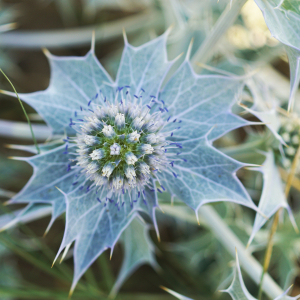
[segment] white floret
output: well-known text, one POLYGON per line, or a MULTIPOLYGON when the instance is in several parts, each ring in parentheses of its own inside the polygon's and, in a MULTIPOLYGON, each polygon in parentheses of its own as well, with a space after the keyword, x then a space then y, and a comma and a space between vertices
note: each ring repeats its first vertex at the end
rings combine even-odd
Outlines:
POLYGON ((111 146, 110 147, 110 155, 119 155, 121 150, 121 148, 119 144, 115 143, 111 146))

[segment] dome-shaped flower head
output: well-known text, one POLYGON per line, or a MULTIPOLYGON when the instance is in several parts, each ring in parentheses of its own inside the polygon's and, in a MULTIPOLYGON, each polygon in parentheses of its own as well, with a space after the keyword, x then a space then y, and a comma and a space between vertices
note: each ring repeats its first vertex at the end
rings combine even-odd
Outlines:
POLYGON ((93 44, 91 51, 84 57, 57 57, 46 52, 51 68, 51 78, 49 87, 45 91, 20 95, 21 99, 33 106, 51 128, 54 134, 67 134, 63 145, 57 147, 57 143, 41 147, 42 153, 26 160, 34 166, 34 173, 30 181, 10 203, 28 202, 30 208, 37 203, 50 203, 53 207, 52 221, 66 209, 66 230, 59 253, 75 240, 74 256, 75 268, 73 289, 79 279, 92 262, 108 247, 112 249, 121 233, 141 210, 151 217, 158 234, 158 228, 155 218, 155 209, 158 205, 157 193, 167 193, 182 200, 196 212, 203 203, 221 201, 231 201, 255 208, 250 198, 235 175, 236 170, 245 165, 224 155, 212 146, 212 141, 231 130, 249 123, 231 113, 231 106, 242 89, 243 84, 239 79, 213 75, 201 76, 194 73, 189 61, 190 48, 183 63, 166 84, 161 85, 174 61, 168 61, 166 50, 167 33, 137 48, 130 45, 125 37, 125 45, 116 80, 113 81, 95 57, 93 44))

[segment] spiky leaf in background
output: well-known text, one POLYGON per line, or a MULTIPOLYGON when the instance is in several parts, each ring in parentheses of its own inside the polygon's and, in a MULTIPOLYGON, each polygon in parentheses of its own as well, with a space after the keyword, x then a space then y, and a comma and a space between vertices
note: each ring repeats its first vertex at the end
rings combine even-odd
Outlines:
MULTIPOLYGON (((231 284, 227 289, 222 291, 227 293, 231 296, 232 300, 258 300, 250 294, 247 289, 244 283, 239 263, 238 257, 236 254, 236 265, 234 271, 234 276, 233 280, 231 284)), ((286 295, 289 293, 290 289, 289 287, 282 295, 281 295, 275 298, 274 300, 297 300, 300 296, 300 295, 294 297, 288 296, 286 295)), ((165 290, 175 297, 180 300, 192 300, 194 299, 188 298, 169 289, 165 288, 164 287, 165 290)))
MULTIPOLYGON (((291 212, 291 210, 287 202, 286 197, 284 193, 282 180, 281 179, 278 168, 275 163, 274 152, 271 149, 266 155, 266 159, 262 167, 257 168, 257 170, 262 172, 263 176, 263 188, 261 197, 259 203, 259 210, 268 218, 274 215, 280 208, 284 208, 288 210, 292 224, 293 224, 296 229, 297 226, 291 212)), ((267 219, 258 213, 257 213, 250 238, 248 244, 251 243, 255 235, 262 226, 266 223, 267 219)))
MULTIPOLYGON (((194 73, 190 64, 188 55, 182 65, 160 92, 162 83, 172 63, 167 60, 166 45, 167 33, 140 47, 130 46, 125 37, 125 47, 115 84, 94 56, 94 48, 84 57, 56 57, 46 52, 49 59, 52 72, 49 88, 44 91, 20 95, 21 99, 34 107, 44 118, 54 133, 68 133, 66 144, 27 159, 34 167, 34 175, 22 191, 9 202, 14 203, 50 203, 53 207, 52 222, 67 206, 65 234, 59 252, 70 247, 71 243, 75 241, 74 255, 75 273, 72 289, 89 266, 107 247, 112 249, 123 231, 140 211, 146 212, 152 219, 157 230, 154 209, 158 206, 156 192, 156 183, 160 185, 158 192, 166 191, 179 198, 196 211, 205 203, 220 201, 231 201, 256 209, 251 199, 235 174, 238 169, 247 165, 238 162, 221 153, 212 146, 213 141, 233 129, 250 124, 231 112, 231 107, 239 96, 243 87, 242 79, 211 75, 200 76, 194 73), (167 163, 161 173, 153 174, 146 185, 129 191, 124 189, 114 190, 123 181, 115 182, 119 173, 112 176, 114 189, 109 185, 102 185, 98 194, 93 178, 82 173, 82 168, 73 164, 77 148, 72 139, 75 135, 74 125, 78 122, 90 126, 95 120, 91 119, 89 125, 80 117, 80 113, 93 114, 99 107, 107 105, 107 113, 113 112, 112 102, 121 110, 125 102, 129 105, 142 105, 147 113, 154 111, 152 116, 162 116, 160 138, 166 141, 164 154, 148 145, 145 153, 136 159, 144 160, 145 154, 160 153, 158 158, 167 163)), ((132 126, 139 127, 143 119, 135 118, 132 126)), ((98 138, 88 137, 87 145, 92 145, 98 138)), ((105 138, 110 139, 110 131, 105 131, 105 138)), ((119 145, 113 144, 117 152, 121 149, 119 145)), ((85 169, 90 174, 92 164, 85 169)), ((114 123, 116 131, 120 123, 114 123)))
POLYGON ((298 87, 300 79, 299 63, 300 57, 300 42, 299 38, 300 32, 300 15, 299 4, 297 0, 255 0, 255 1, 263 13, 266 22, 273 36, 285 45, 289 59, 290 65, 290 81, 291 87, 289 108, 292 108, 295 94, 298 87))
MULTIPOLYGON (((226 292, 231 296, 233 300, 256 300, 248 291, 244 283, 239 263, 238 257, 236 254, 236 264, 234 272, 234 278, 229 288, 223 291, 226 292)), ((288 289, 281 295, 275 298, 274 300, 295 300, 299 298, 300 296, 291 297, 286 295, 290 289, 288 289)))
POLYGON ((154 256, 154 248, 148 235, 149 228, 136 219, 135 218, 125 230, 122 235, 120 240, 121 240, 124 246, 124 257, 121 269, 119 272, 118 277, 114 285, 110 294, 111 296, 115 296, 118 291, 125 280, 131 274, 139 267, 144 264, 149 264, 154 267, 156 267, 156 262, 154 256))

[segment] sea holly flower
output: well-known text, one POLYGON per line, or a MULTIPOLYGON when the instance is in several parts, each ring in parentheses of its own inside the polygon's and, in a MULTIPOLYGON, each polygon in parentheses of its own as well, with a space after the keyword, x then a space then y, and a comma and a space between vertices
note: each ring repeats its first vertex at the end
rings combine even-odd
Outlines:
POLYGON ((21 99, 33 106, 51 128, 54 134, 67 134, 63 145, 51 147, 40 154, 29 158, 22 158, 33 166, 34 174, 22 191, 12 199, 9 203, 29 203, 29 210, 39 203, 52 205, 53 211, 51 223, 66 210, 66 227, 64 237, 57 256, 75 241, 74 253, 75 271, 72 291, 82 275, 91 264, 105 249, 110 248, 112 253, 114 246, 122 232, 141 211, 151 217, 158 235, 158 228, 155 217, 155 209, 158 205, 157 193, 167 193, 182 200, 196 212, 205 203, 220 201, 230 201, 257 209, 235 174, 238 169, 247 166, 228 157, 213 147, 212 142, 227 132, 251 123, 231 113, 231 107, 243 89, 243 79, 212 75, 201 76, 194 73, 189 61, 190 48, 185 60, 167 83, 161 86, 174 61, 167 61, 166 44, 168 32, 139 47, 130 46, 125 36, 125 45, 116 80, 112 80, 95 57, 94 45, 85 57, 56 57, 45 51, 51 65, 51 78, 49 87, 44 91, 20 95, 21 99))

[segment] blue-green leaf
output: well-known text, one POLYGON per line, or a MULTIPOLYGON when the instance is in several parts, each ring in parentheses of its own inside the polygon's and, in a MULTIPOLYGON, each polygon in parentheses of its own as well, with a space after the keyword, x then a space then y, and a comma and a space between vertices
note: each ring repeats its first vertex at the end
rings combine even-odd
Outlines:
POLYGON ((65 211, 65 205, 64 196, 59 192, 57 188, 62 189, 67 192, 73 190, 75 186, 74 183, 79 181, 78 172, 70 169, 70 165, 69 156, 64 153, 66 149, 64 145, 35 156, 27 158, 17 158, 26 161, 33 166, 33 174, 31 178, 22 190, 14 197, 8 203, 31 203, 29 204, 37 203, 50 204, 53 206, 52 217, 49 226, 51 226, 55 219, 65 211))
MULTIPOLYGON (((67 202, 66 221, 66 227, 62 243, 57 255, 56 259, 61 251, 69 245, 75 240, 74 255, 75 272, 71 290, 74 289, 78 281, 85 271, 104 250, 110 248, 112 253, 115 245, 121 234, 130 223, 136 215, 138 211, 150 212, 155 219, 154 210, 157 205, 157 201, 156 192, 146 188, 144 198, 137 193, 129 196, 127 192, 121 196, 118 204, 111 191, 104 187, 97 193, 96 189, 89 190, 91 182, 84 182, 84 184, 78 187, 72 192, 64 194, 67 202)), ((152 220, 156 225, 156 219, 152 220)))
POLYGON ((138 95, 142 88, 145 92, 142 94, 144 102, 150 102, 150 95, 158 96, 158 93, 163 80, 172 63, 167 60, 166 45, 167 35, 168 37, 168 30, 165 34, 139 47, 134 47, 129 44, 125 37, 125 46, 119 68, 116 81, 116 85, 121 87, 126 86, 130 86, 132 95, 138 95))
POLYGON ((117 279, 113 288, 110 294, 112 296, 116 295, 116 294, 128 276, 129 276, 139 267, 144 264, 149 264, 155 267, 156 263, 153 252, 154 252, 154 247, 148 235, 148 228, 138 220, 134 219, 128 227, 126 228, 121 237, 124 247, 124 254, 125 252, 123 263, 117 279))
MULTIPOLYGON (((234 272, 234 277, 232 282, 228 289, 227 289, 222 292, 227 292, 231 296, 233 300, 256 300, 248 291, 245 285, 243 280, 239 263, 238 257, 236 254, 236 264, 234 272)), ((281 295, 275 298, 274 300, 294 300, 298 299, 300 295, 293 297, 287 296, 287 292, 288 293, 290 289, 288 289, 281 295)))
POLYGON ((300 53, 300 17, 299 4, 297 0, 254 0, 262 11, 267 25, 272 35, 285 45, 290 63, 290 69, 291 87, 289 107, 292 107, 294 99, 295 93, 298 87, 300 79, 299 65, 300 53))
MULTIPOLYGON (((46 90, 28 94, 19 94, 19 97, 34 108, 42 116, 45 121, 51 128, 54 134, 63 134, 66 132, 73 135, 75 132, 69 125, 71 119, 76 119, 76 112, 79 112, 81 107, 87 108, 89 101, 96 97, 100 92, 108 98, 113 97, 113 83, 109 76, 97 60, 92 50, 83 57, 58 57, 46 52, 50 64, 51 74, 50 82, 49 86, 46 90)), ((6 93, 12 96, 16 96, 12 93, 6 93)))
POLYGON ((189 62, 185 61, 164 88, 160 96, 164 101, 169 112, 172 117, 164 131, 174 132, 177 141, 182 145, 182 149, 177 150, 178 156, 174 165, 174 172, 164 172, 164 183, 170 193, 178 197, 195 210, 205 203, 220 201, 231 201, 255 208, 255 206, 242 185, 236 177, 235 172, 245 165, 236 161, 221 153, 212 146, 212 141, 231 130, 250 123, 231 113, 231 107, 241 91, 243 84, 239 79, 212 75, 201 76, 194 73, 189 62), (179 126, 180 130, 176 131, 179 126))
MULTIPOLYGON (((274 213, 280 208, 286 208, 289 212, 292 223, 296 226, 296 224, 286 200, 285 194, 283 188, 283 184, 279 172, 278 168, 275 164, 274 155, 272 150, 266 153, 266 159, 261 168, 256 169, 262 172, 263 176, 263 187, 262 194, 260 199, 258 208, 266 217, 271 218, 274 213)), ((268 220, 257 212, 255 220, 252 231, 248 244, 251 243, 255 235, 266 222, 268 220)))

